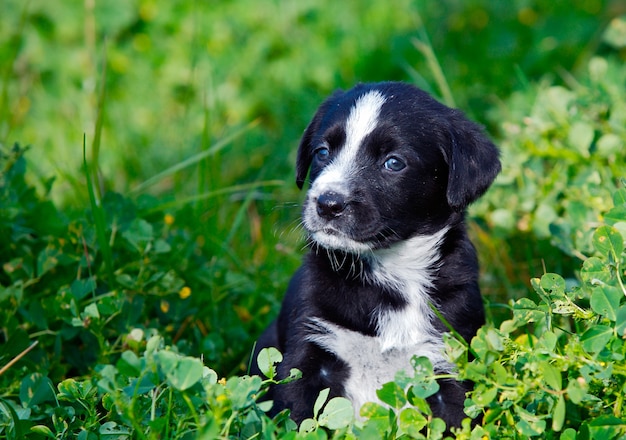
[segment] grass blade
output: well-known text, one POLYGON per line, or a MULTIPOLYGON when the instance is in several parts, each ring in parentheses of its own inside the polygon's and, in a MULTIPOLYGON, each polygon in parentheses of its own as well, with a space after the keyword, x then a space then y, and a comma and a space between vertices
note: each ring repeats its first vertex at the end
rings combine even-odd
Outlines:
POLYGON ((438 86, 445 104, 451 107, 456 107, 455 101, 452 92, 446 79, 440 64, 433 49, 432 44, 424 26, 424 22, 420 19, 422 25, 419 30, 419 38, 413 38, 411 41, 414 46, 424 57, 429 69, 433 75, 434 79, 438 86))
POLYGON ((261 181, 243 184, 222 188, 204 193, 177 199, 173 201, 160 204, 152 207, 146 211, 142 211, 142 215, 157 212, 165 211, 171 209, 178 209, 185 205, 199 201, 213 198, 224 195, 233 194, 238 192, 249 191, 252 193, 252 190, 261 187, 274 187, 283 185, 285 181, 279 180, 271 180, 267 181, 261 181))
POLYGON ((86 158, 86 137, 84 134, 83 141, 83 167, 86 180, 92 214, 96 231, 97 241, 101 251, 110 285, 113 286, 115 282, 113 271, 113 261, 111 248, 106 236, 106 229, 105 212, 96 196, 89 167, 86 158))
POLYGON ((210 148, 204 151, 202 151, 168 168, 152 177, 130 190, 130 194, 135 194, 143 191, 147 188, 161 181, 165 178, 193 165, 218 152, 227 146, 229 143, 257 125, 260 120, 256 120, 222 139, 210 148))

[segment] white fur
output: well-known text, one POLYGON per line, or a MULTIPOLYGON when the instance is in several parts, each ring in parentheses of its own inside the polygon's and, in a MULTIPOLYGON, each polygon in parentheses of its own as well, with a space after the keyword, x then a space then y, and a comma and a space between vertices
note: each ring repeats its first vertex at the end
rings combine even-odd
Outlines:
POLYGON ((357 100, 351 110, 346 123, 346 141, 336 158, 327 166, 315 180, 309 190, 303 218, 304 226, 310 233, 313 240, 325 247, 331 249, 340 249, 356 253, 360 253, 372 249, 370 244, 355 241, 329 226, 327 230, 315 228, 313 221, 317 216, 315 202, 321 194, 330 191, 340 194, 347 195, 349 188, 349 182, 351 175, 355 174, 354 164, 364 139, 377 125, 380 110, 385 101, 384 95, 377 91, 365 93, 357 100))
POLYGON ((350 373, 345 385, 346 396, 352 401, 357 415, 362 404, 369 401, 377 401, 376 391, 385 383, 393 380, 398 371, 412 372, 411 359, 415 355, 428 357, 437 370, 450 371, 452 367, 444 357, 442 337, 432 325, 434 314, 429 305, 428 289, 432 286, 440 255, 439 248, 447 228, 433 235, 417 236, 386 249, 372 252, 370 256, 373 267, 369 280, 382 286, 392 286, 400 291, 408 304, 399 311, 379 311, 377 319, 377 336, 368 336, 319 319, 313 319, 310 324, 312 332, 308 339, 336 355, 349 366, 350 373))
POLYGON ((392 286, 400 291, 408 303, 406 307, 399 311, 380 311, 378 318, 378 330, 383 350, 396 347, 419 346, 435 338, 440 340, 440 336, 431 323, 434 317, 434 313, 429 304, 430 299, 426 293, 432 286, 440 255, 439 250, 440 244, 449 228, 445 228, 432 235, 425 236, 420 235, 398 243, 388 249, 374 251, 372 275, 373 281, 382 286, 392 286))
POLYGON ((361 254, 371 250, 372 244, 365 242, 358 242, 346 236, 340 231, 330 227, 327 229, 323 229, 310 233, 312 240, 317 243, 328 249, 337 249, 356 254, 361 254))
POLYGON ((344 385, 347 398, 352 402, 356 415, 358 416, 360 408, 364 403, 378 401, 376 391, 385 383, 394 380, 396 372, 403 370, 408 372, 412 372, 411 359, 414 354, 411 350, 404 349, 381 351, 379 338, 352 331, 320 319, 316 319, 311 322, 311 326, 314 333, 309 336, 308 340, 317 344, 329 352, 334 353, 349 366, 350 372, 349 378, 344 385))

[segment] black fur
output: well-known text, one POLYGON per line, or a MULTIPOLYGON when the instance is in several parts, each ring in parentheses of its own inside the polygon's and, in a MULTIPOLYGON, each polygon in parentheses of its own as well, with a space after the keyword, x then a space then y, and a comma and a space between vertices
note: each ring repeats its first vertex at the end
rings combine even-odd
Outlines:
MULTIPOLYGON (((469 342, 484 321, 484 313, 478 285, 478 264, 475 250, 467 236, 464 220, 466 207, 484 193, 500 170, 497 149, 485 136, 479 126, 470 121, 459 111, 444 106, 419 89, 403 83, 360 84, 348 92, 336 92, 323 103, 304 133, 298 150, 296 183, 302 189, 308 173, 311 184, 340 153, 346 141, 346 120, 358 99, 369 92, 376 91, 385 98, 373 130, 363 138, 359 151, 358 164, 340 195, 328 192, 307 203, 316 203, 320 220, 356 242, 369 243, 373 250, 392 249, 399 243, 419 235, 431 235, 448 228, 438 248, 439 257, 433 269, 435 276, 427 295, 453 327, 469 342), (399 157, 407 167, 392 173, 379 165, 389 157, 399 157), (319 146, 327 146, 329 159, 316 157, 319 146)), ((374 281, 368 276, 374 264, 368 254, 336 249, 323 249, 315 243, 290 282, 279 317, 259 338, 253 360, 261 349, 273 345, 285 355, 278 372, 285 377, 292 367, 303 372, 303 379, 274 388, 268 398, 274 400, 273 412, 287 408, 291 409, 291 417, 298 422, 312 415, 312 406, 320 390, 330 386, 331 397, 344 395, 346 381, 350 374, 349 361, 309 340, 312 316, 374 338, 380 331, 375 313, 400 311, 409 305, 409 298, 396 286, 374 281)), ((434 413, 455 427, 464 419, 463 402, 468 385, 451 381, 441 383, 441 391, 429 400, 434 413)), ((431 324, 441 333, 448 331, 436 318, 431 324)))

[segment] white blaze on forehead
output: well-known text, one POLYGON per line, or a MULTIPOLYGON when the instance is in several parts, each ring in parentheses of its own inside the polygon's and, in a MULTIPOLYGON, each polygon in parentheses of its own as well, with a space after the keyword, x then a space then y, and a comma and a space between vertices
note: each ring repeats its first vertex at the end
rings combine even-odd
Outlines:
POLYGON ((365 137, 372 132, 376 126, 381 108, 387 99, 378 91, 370 91, 357 99, 351 110, 346 122, 345 130, 346 136, 345 143, 332 163, 326 167, 314 183, 313 189, 318 195, 331 186, 339 186, 336 190, 341 191, 341 187, 345 182, 355 162, 360 148, 365 137))
POLYGON ((351 111, 346 123, 346 143, 341 155, 355 156, 363 140, 376 126, 381 107, 386 102, 384 97, 379 91, 372 91, 360 97, 356 102, 351 111))

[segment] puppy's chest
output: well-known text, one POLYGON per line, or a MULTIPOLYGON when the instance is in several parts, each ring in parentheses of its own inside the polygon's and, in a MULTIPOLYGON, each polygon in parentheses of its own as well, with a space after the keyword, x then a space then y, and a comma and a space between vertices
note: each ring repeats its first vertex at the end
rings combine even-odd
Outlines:
MULTIPOLYGON (((411 376, 413 369, 411 359, 415 356, 425 356, 429 358, 437 370, 447 370, 449 366, 443 356, 443 346, 441 337, 429 331, 416 332, 415 329, 411 329, 412 342, 408 342, 405 332, 396 335, 398 343, 391 347, 386 347, 389 343, 389 335, 368 336, 320 319, 312 319, 310 325, 309 341, 314 343, 341 360, 347 365, 348 371, 347 378, 343 384, 345 396, 352 401, 355 411, 358 417, 360 407, 365 403, 378 401, 376 391, 381 388, 383 384, 394 380, 397 372, 404 371, 411 376)), ((407 317, 396 316, 398 321, 407 317)), ((328 373, 323 368, 320 374, 328 373)))
MULTIPOLYGON (((307 339, 338 358, 348 367, 348 373, 343 381, 345 395, 352 401, 357 414, 362 404, 369 401, 377 401, 376 391, 385 383, 393 380, 397 372, 403 370, 409 374, 413 372, 411 360, 414 356, 427 356, 437 371, 450 371, 450 365, 444 358, 442 336, 435 326, 436 318, 431 306, 431 295, 434 291, 434 281, 439 265, 439 247, 448 229, 444 228, 435 234, 427 236, 416 236, 388 249, 379 250, 369 261, 368 270, 362 271, 363 282, 374 289, 368 292, 358 289, 346 289, 350 294, 358 297, 362 294, 374 299, 374 303, 363 304, 359 308, 367 313, 367 319, 376 329, 374 336, 349 329, 340 325, 341 321, 331 322, 325 319, 323 313, 308 319, 307 339), (390 300, 392 291, 401 301, 394 303, 390 300)), ((345 304, 351 309, 355 304, 345 304)))

